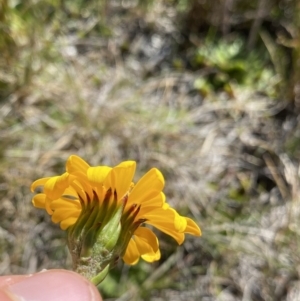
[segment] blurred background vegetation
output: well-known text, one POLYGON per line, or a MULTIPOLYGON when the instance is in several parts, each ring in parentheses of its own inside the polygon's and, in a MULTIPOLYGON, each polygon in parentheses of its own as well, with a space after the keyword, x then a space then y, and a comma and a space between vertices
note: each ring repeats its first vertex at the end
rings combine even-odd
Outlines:
POLYGON ((178 247, 173 240, 160 233, 162 259, 156 264, 140 263, 132 268, 119 263, 102 285, 104 300, 202 300, 243 301, 280 300, 292 301, 300 300, 299 216, 300 212, 299 168, 300 122, 300 3, 296 0, 266 0, 254 1, 232 0, 33 0, 0 0, 0 9, 0 275, 37 272, 44 268, 71 268, 71 261, 66 248, 65 235, 57 225, 53 225, 46 213, 32 207, 30 185, 35 179, 64 172, 65 160, 72 154, 77 154, 93 165, 114 165, 123 160, 132 159, 138 162, 138 177, 154 166, 162 171, 166 179, 165 192, 169 201, 182 214, 190 216, 202 227, 202 238, 188 237, 183 245, 178 247))

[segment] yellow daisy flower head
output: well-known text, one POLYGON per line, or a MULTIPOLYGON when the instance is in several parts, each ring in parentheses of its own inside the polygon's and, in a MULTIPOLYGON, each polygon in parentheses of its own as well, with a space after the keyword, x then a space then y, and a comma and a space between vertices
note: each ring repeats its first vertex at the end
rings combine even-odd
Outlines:
POLYGON ((66 172, 59 176, 39 179, 32 184, 31 188, 32 192, 42 189, 33 198, 32 202, 35 207, 45 209, 55 223, 60 223, 60 227, 68 232, 68 245, 73 261, 74 269, 91 280, 96 284, 100 283, 110 268, 122 257, 125 263, 132 265, 137 263, 140 258, 152 262, 160 259, 160 252, 158 239, 152 230, 145 225, 151 225, 171 236, 180 244, 184 241, 185 233, 200 236, 201 230, 192 219, 180 215, 166 203, 163 191, 164 185, 164 177, 158 169, 153 168, 144 175, 135 185, 132 181, 135 173, 136 165, 135 161, 125 161, 114 167, 102 166, 92 167, 78 156, 72 155, 66 162, 66 172))

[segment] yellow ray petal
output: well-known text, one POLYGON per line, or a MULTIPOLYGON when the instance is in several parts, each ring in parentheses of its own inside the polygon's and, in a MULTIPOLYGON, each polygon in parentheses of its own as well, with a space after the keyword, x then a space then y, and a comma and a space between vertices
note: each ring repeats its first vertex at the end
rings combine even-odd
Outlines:
POLYGON ((51 209, 54 210, 62 208, 65 208, 65 210, 81 210, 81 205, 79 201, 80 200, 71 200, 63 198, 59 198, 59 199, 52 201, 50 205, 51 209))
POLYGON ((87 201, 87 196, 91 199, 93 199, 93 191, 91 187, 84 181, 79 182, 77 179, 70 184, 72 189, 74 189, 78 195, 78 197, 86 203, 87 201))
POLYGON ((150 191, 160 191, 163 189, 164 185, 164 179, 161 173, 158 169, 154 168, 153 168, 144 175, 138 182, 134 187, 131 193, 130 192, 130 197, 133 202, 136 202, 141 203, 141 199, 142 200, 146 198, 142 197, 150 191))
POLYGON ((64 220, 60 223, 60 226, 62 230, 66 230, 66 229, 74 224, 75 224, 76 220, 77 222, 78 217, 70 217, 64 220))
POLYGON ((44 185, 44 193, 51 199, 56 199, 61 196, 64 191, 68 186, 69 185, 68 180, 69 174, 67 173, 65 173, 60 176, 51 177, 44 185))
MULTIPOLYGON (((59 199, 56 199, 59 200, 61 202, 70 202, 70 201, 74 203, 74 202, 79 204, 79 195, 73 187, 69 186, 70 187, 67 187, 61 195, 59 199)), ((50 204, 54 205, 53 204, 53 202, 56 204, 56 200, 52 200, 54 201, 50 204)))
POLYGON ((42 187, 42 189, 45 184, 51 177, 45 177, 47 178, 42 178, 37 180, 32 183, 31 188, 31 192, 35 192, 37 188, 38 189, 40 187, 42 187))
POLYGON ((85 174, 86 174, 86 172, 90 166, 90 165, 81 158, 80 157, 75 155, 71 155, 67 161, 66 166, 66 170, 68 173, 72 173, 76 171, 80 171, 85 174))
POLYGON ((65 208, 62 208, 55 210, 52 216, 52 221, 55 223, 57 223, 69 218, 70 217, 78 218, 78 217, 80 214, 80 210, 65 210, 65 208))
POLYGON ((78 194, 78 189, 81 190, 85 191, 91 198, 92 196, 92 188, 91 184, 88 179, 87 174, 84 173, 80 171, 75 171, 69 176, 72 177, 70 181, 69 179, 69 184, 78 194), (75 185, 73 184, 76 183, 75 185))
POLYGON ((186 218, 181 216, 172 208, 165 209, 159 208, 157 208, 145 214, 143 217, 150 221, 154 225, 157 223, 161 225, 163 225, 180 233, 183 233, 186 228, 187 224, 187 222, 186 218))
POLYGON ((32 200, 33 205, 38 208, 45 209, 45 203, 46 195, 44 194, 38 194, 34 196, 32 200))
POLYGON ((166 209, 159 208, 145 214, 144 217, 148 220, 145 222, 154 226, 163 232, 171 236, 180 244, 184 241, 184 235, 182 229, 186 229, 187 221, 177 213, 174 209, 170 208, 166 209))
POLYGON ((146 222, 147 224, 151 224, 152 225, 161 231, 170 236, 174 238, 180 246, 184 241, 185 237, 184 233, 180 233, 172 229, 159 224, 154 224, 150 222, 146 222))
POLYGON ((135 241, 132 239, 130 239, 130 240, 127 247, 124 256, 123 254, 123 259, 125 263, 129 265, 133 265, 137 263, 139 261, 140 255, 137 248, 135 241))
POLYGON ((112 168, 107 166, 98 166, 96 167, 92 167, 88 168, 87 172, 87 176, 89 181, 92 185, 98 186, 99 185, 103 185, 103 183, 112 168))
POLYGON ((171 207, 170 206, 168 203, 164 203, 162 207, 163 209, 167 209, 171 207))
POLYGON ((133 238, 136 243, 137 248, 140 254, 141 255, 149 253, 154 255, 157 251, 159 247, 158 242, 158 240, 155 234, 148 228, 143 227, 139 227, 134 233, 134 234, 133 238))
POLYGON ((185 230, 187 225, 187 221, 185 217, 179 215, 176 210, 170 207, 166 209, 163 210, 170 212, 172 212, 174 215, 174 222, 176 231, 183 233, 185 230))
POLYGON ((192 219, 185 217, 187 221, 187 225, 185 230, 183 231, 186 233, 198 236, 201 236, 202 235, 201 230, 198 226, 192 219))
POLYGON ((45 200, 45 208, 48 214, 51 215, 53 214, 53 211, 50 206, 52 201, 52 199, 50 199, 46 194, 45 197, 46 195, 45 200))
POLYGON ((134 200, 129 197, 128 203, 127 206, 128 207, 133 203, 141 204, 141 206, 137 219, 142 218, 147 213, 155 209, 160 208, 162 207, 165 201, 165 195, 161 192, 159 192, 155 197, 147 199, 147 198, 144 199, 140 198, 139 201, 134 200))
POLYGON ((158 249, 156 253, 153 254, 153 253, 141 255, 142 259, 148 262, 153 262, 159 260, 161 256, 160 250, 158 249))
POLYGON ((118 199, 121 199, 125 194, 128 190, 131 184, 135 171, 136 166, 136 162, 134 161, 124 161, 112 169, 108 175, 104 182, 104 185, 107 189, 110 188, 114 191, 115 189, 117 192, 118 199))

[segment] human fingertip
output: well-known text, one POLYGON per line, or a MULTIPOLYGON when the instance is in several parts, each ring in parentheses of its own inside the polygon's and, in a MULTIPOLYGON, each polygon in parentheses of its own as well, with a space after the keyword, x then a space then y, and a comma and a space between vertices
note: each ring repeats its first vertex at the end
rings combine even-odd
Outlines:
POLYGON ((62 270, 48 270, 23 278, 19 281, 7 286, 3 292, 3 298, 0 298, 1 301, 11 300, 34 301, 32 300, 55 301, 103 301, 96 287, 87 280, 78 274, 70 271, 62 270))

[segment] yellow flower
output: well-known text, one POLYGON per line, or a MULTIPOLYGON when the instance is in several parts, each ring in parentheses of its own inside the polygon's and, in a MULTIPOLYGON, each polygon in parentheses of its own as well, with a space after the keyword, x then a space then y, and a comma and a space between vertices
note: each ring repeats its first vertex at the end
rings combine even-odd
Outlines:
MULTIPOLYGON (((135 173, 136 163, 132 161, 125 161, 114 167, 100 166, 92 167, 79 157, 72 155, 67 161, 65 173, 59 176, 39 179, 32 184, 32 192, 42 187, 42 192, 35 195, 32 200, 35 207, 45 209, 52 217, 53 223, 60 223, 61 228, 70 232, 73 237, 82 237, 82 233, 78 235, 78 229, 84 228, 84 234, 88 241, 94 238, 107 223, 116 212, 121 212, 114 229, 119 229, 120 237, 115 240, 119 254, 127 264, 136 264, 140 257, 149 262, 157 261, 160 257, 159 242, 153 231, 144 225, 151 225, 171 236, 180 244, 184 241, 185 233, 200 236, 201 231, 194 221, 189 218, 181 216, 165 202, 165 196, 162 191, 164 187, 164 179, 160 171, 154 168, 147 172, 135 185, 132 181, 135 173), (94 229, 92 235, 90 229, 94 229)), ((102 239, 108 247, 110 237, 102 239)), ((111 233, 106 230, 98 235, 107 235, 104 233, 111 233)))

